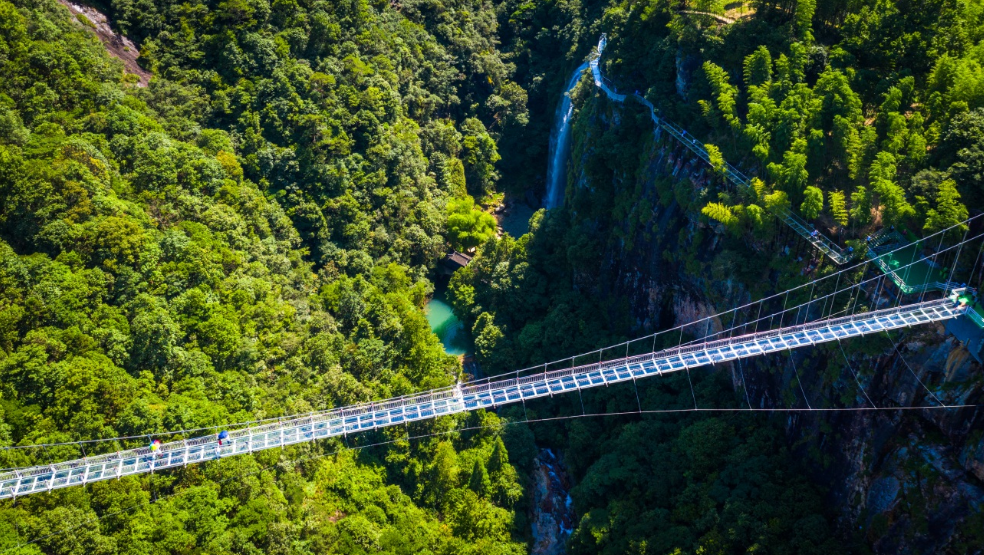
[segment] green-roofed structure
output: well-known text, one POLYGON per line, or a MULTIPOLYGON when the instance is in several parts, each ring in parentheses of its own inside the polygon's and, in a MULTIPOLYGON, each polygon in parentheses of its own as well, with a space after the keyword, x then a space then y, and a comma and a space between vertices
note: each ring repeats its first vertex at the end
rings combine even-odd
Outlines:
POLYGON ((878 238, 891 240, 890 242, 869 246, 868 255, 879 268, 884 273, 889 277, 903 293, 907 294, 931 290, 944 290, 948 276, 932 261, 924 258, 921 252, 922 244, 918 242, 899 247, 903 239, 898 233, 893 231, 878 238))
MULTIPOLYGON (((922 252, 922 242, 916 242, 906 245, 907 240, 892 228, 868 239, 868 256, 883 273, 890 278, 903 294, 919 293, 932 290, 945 291, 949 277, 934 261, 925 258, 922 252)), ((984 308, 976 298, 969 297, 961 300, 973 306, 964 316, 945 322, 946 330, 958 339, 978 362, 983 362, 981 352, 984 345, 984 308)))

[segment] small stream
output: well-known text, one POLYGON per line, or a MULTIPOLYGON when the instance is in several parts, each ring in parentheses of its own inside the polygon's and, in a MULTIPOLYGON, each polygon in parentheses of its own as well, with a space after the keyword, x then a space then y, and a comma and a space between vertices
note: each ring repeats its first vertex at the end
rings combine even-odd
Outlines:
POLYGON ((566 553, 566 543, 574 528, 575 516, 572 499, 569 494, 572 485, 561 458, 550 449, 541 449, 536 459, 536 468, 533 475, 534 483, 532 495, 532 533, 534 540, 531 555, 562 555, 566 553))

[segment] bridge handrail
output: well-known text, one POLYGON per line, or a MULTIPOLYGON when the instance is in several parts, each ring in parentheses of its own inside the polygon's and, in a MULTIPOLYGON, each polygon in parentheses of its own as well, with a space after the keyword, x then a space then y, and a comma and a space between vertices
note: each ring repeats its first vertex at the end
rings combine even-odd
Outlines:
MULTIPOLYGON (((912 304, 850 315, 833 319, 829 319, 754 333, 714 341, 706 343, 697 343, 684 347, 675 348, 681 354, 691 352, 718 348, 727 344, 735 343, 735 339, 753 336, 765 339, 782 335, 788 335, 825 327, 833 327, 862 320, 868 320, 905 312, 909 312, 953 304, 952 300, 944 298, 912 304)), ((672 353, 673 349, 665 351, 667 354, 672 353)))
MULTIPOLYGON (((389 402, 367 403, 333 410, 301 418, 290 419, 268 425, 240 430, 230 436, 235 437, 245 437, 250 431, 254 434, 277 430, 285 424, 300 421, 322 421, 338 417, 349 417, 396 407, 419 404, 423 401, 431 402, 436 399, 453 398, 453 388, 443 388, 416 395, 399 398, 389 402)), ((502 381, 490 382, 473 385, 463 384, 460 390, 463 396, 499 388, 504 385, 522 384, 545 379, 549 380, 577 374, 589 369, 607 369, 624 365, 626 360, 630 362, 648 360, 655 353, 647 353, 626 358, 622 357, 598 363, 594 363, 502 381)), ((903 312, 913 308, 939 305, 942 301, 937 300, 924 303, 856 315, 835 320, 829 320, 752 334, 761 337, 769 337, 785 333, 791 333, 837 323, 869 318, 874 315, 903 312)), ((743 336, 655 352, 660 355, 702 350, 733 342, 743 336)), ((193 440, 187 440, 190 444, 211 440, 211 436, 204 436, 193 440)), ((139 448, 131 452, 138 453, 149 453, 149 448, 139 448)), ((166 451, 176 444, 166 444, 162 450, 166 451)), ((88 462, 98 461, 98 457, 91 457, 88 462)), ((116 459, 115 453, 106 456, 116 459)))
POLYGON ((966 311, 965 315, 969 317, 973 321, 979 325, 979 326, 984 327, 984 317, 980 314, 972 307, 966 311))
POLYGON ((545 395, 575 387, 595 387, 601 383, 620 382, 641 375, 676 371, 682 369, 830 340, 834 337, 861 335, 879 330, 951 318, 968 313, 969 307, 947 299, 941 299, 710 341, 504 380, 464 384, 377 402, 365 403, 287 419, 231 432, 226 444, 218 448, 214 435, 167 443, 155 455, 146 447, 43 466, 0 472, 0 498, 140 473, 273 447, 288 445, 411 420, 416 420, 545 395), (409 406, 396 415, 400 420, 393 419, 391 410, 409 406), (801 334, 828 328, 810 337, 801 334), (525 394, 523 388, 533 388, 525 394))
MULTIPOLYGON (((875 248, 868 248, 868 255, 880 270, 887 276, 901 289, 903 293, 908 294, 932 290, 943 290, 954 285, 937 281, 928 282, 917 285, 911 285, 907 284, 903 277, 882 258, 875 248)), ((924 257, 917 262, 926 262, 932 266, 929 260, 924 257)), ((907 267, 911 266, 910 263, 907 267)))
MULTIPOLYGON (((295 426, 307 422, 326 422, 411 405, 419 405, 455 398, 455 389, 462 395, 469 395, 508 385, 520 385, 545 379, 552 380, 593 370, 604 370, 652 358, 656 356, 672 356, 697 351, 717 348, 747 337, 766 338, 871 318, 937 306, 951 302, 947 298, 863 313, 827 320, 759 332, 682 347, 678 347, 629 357, 623 357, 557 370, 533 374, 525 377, 475 384, 464 383, 458 388, 452 386, 378 402, 364 403, 283 420, 255 427, 244 428, 229 432, 230 438, 244 438, 278 430, 286 426, 295 426)), ((89 464, 117 461, 121 458, 130 458, 136 455, 147 455, 153 453, 148 446, 51 465, 56 470, 74 468, 83 460, 89 464)), ((195 445, 213 441, 214 434, 191 439, 161 444, 160 453, 182 449, 187 445, 195 445)))
POLYGON ((824 235, 816 231, 816 228, 787 208, 785 208, 775 213, 799 234, 820 250, 834 259, 837 264, 842 264, 854 258, 853 251, 843 249, 824 235))

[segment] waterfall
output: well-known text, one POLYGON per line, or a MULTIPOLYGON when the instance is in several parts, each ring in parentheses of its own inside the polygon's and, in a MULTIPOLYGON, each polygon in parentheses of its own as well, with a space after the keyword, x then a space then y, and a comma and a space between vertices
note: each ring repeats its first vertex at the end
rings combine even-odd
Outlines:
POLYGON ((580 80, 582 72, 588 67, 589 63, 585 62, 575 70, 568 84, 557 112, 554 126, 550 136, 549 153, 549 163, 547 177, 547 193, 544 203, 545 208, 552 209, 562 205, 566 183, 566 163, 570 148, 570 124, 573 108, 570 92, 580 80))

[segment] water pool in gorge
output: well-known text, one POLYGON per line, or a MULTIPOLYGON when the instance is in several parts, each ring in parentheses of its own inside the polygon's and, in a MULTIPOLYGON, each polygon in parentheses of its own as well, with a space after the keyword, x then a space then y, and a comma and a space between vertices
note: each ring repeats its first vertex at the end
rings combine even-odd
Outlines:
POLYGON ((439 338, 446 353, 454 355, 466 355, 470 346, 468 335, 463 325, 455 315, 447 301, 443 291, 435 293, 433 298, 426 304, 425 313, 430 327, 439 338))

